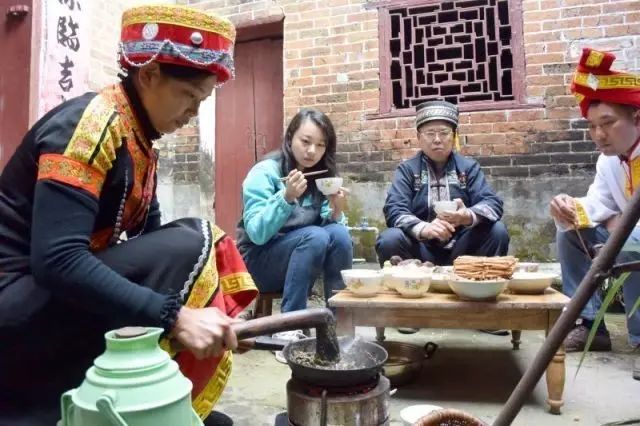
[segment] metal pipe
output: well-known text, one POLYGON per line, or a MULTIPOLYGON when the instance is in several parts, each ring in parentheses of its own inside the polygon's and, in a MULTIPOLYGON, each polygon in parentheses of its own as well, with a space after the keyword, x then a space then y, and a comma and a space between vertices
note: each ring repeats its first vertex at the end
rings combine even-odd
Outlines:
MULTIPOLYGON (((232 324, 231 327, 239 341, 259 336, 268 335, 279 332, 307 328, 316 328, 316 340, 323 346, 319 349, 322 351, 323 359, 339 359, 339 351, 337 339, 335 335, 335 318, 331 310, 327 308, 314 308, 267 316, 232 324)), ((172 351, 180 351, 184 350, 184 346, 176 340, 171 340, 172 351)), ((252 341, 246 341, 241 345, 246 348, 256 344, 252 341)))
POLYGON ((593 261, 589 270, 581 282, 575 294, 562 313, 538 352, 533 362, 522 377, 494 422, 493 426, 503 426, 510 425, 522 407, 525 400, 535 387, 567 335, 573 327, 581 312, 602 281, 610 270, 615 260, 630 234, 640 219, 640 191, 635 191, 634 195, 624 210, 618 227, 615 229, 598 255, 593 261))
POLYGON ((613 277, 617 277, 626 272, 631 272, 640 271, 640 261, 632 261, 616 264, 611 268, 610 275, 613 277))
POLYGON ((335 323, 334 314, 327 308, 314 308, 267 316, 233 324, 232 328, 238 339, 245 339, 285 331, 307 328, 313 328, 322 327, 335 323))

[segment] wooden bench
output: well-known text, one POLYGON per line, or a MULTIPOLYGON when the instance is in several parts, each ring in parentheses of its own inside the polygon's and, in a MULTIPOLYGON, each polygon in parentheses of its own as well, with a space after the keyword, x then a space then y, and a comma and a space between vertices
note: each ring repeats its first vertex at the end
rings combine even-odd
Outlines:
POLYGON ((273 300, 280 299, 283 297, 283 293, 276 293, 260 293, 257 297, 255 303, 255 307, 252 318, 258 318, 272 315, 273 300))

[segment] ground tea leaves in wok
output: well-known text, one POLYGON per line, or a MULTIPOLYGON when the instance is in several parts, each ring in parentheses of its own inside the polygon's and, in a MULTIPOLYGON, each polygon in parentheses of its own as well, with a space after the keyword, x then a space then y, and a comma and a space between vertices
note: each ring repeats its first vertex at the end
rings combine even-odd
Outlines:
POLYGON ((311 352, 299 350, 292 353, 291 361, 297 364, 307 367, 326 370, 352 370, 368 368, 372 366, 375 362, 375 357, 367 351, 362 352, 342 353, 339 362, 335 363, 328 363, 322 360, 318 360, 315 352, 311 352))
POLYGON ((338 363, 340 360, 340 349, 335 327, 335 321, 332 321, 322 326, 318 326, 316 329, 316 348, 315 359, 317 364, 324 364, 329 365, 338 363))

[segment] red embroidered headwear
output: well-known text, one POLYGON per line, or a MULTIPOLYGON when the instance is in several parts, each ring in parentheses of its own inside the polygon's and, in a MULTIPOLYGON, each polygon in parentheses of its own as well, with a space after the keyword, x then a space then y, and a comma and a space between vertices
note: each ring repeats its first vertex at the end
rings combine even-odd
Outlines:
POLYGON ((218 76, 218 86, 234 77, 233 49, 235 38, 235 29, 232 23, 228 20, 212 14, 181 6, 157 5, 149 5, 129 9, 123 12, 121 38, 119 49, 119 63, 126 69, 133 67, 140 67, 152 61, 187 66, 206 70, 218 76))
POLYGON ((630 105, 640 108, 640 75, 614 71, 609 69, 616 57, 612 53, 599 51, 588 48, 584 48, 571 85, 571 90, 578 100, 583 117, 587 116, 588 108, 591 101, 596 100, 604 102, 630 105))

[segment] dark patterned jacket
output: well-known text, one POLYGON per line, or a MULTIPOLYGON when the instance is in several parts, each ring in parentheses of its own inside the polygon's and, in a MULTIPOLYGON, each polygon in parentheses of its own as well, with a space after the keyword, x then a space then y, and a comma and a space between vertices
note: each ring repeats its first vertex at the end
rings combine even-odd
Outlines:
MULTIPOLYGON (((429 169, 434 167, 431 161, 420 151, 413 157, 400 164, 397 168, 383 209, 387 226, 400 228, 408 235, 414 236, 411 232, 413 227, 423 221, 430 222, 436 217, 433 207, 434 198, 430 192, 438 189, 438 183, 430 181, 429 169)), ((501 219, 503 212, 503 202, 496 194, 486 180, 478 162, 454 152, 450 156, 445 168, 446 180, 446 187, 444 192, 448 194, 447 200, 462 199, 465 205, 473 211, 479 221, 495 222, 501 219)))

